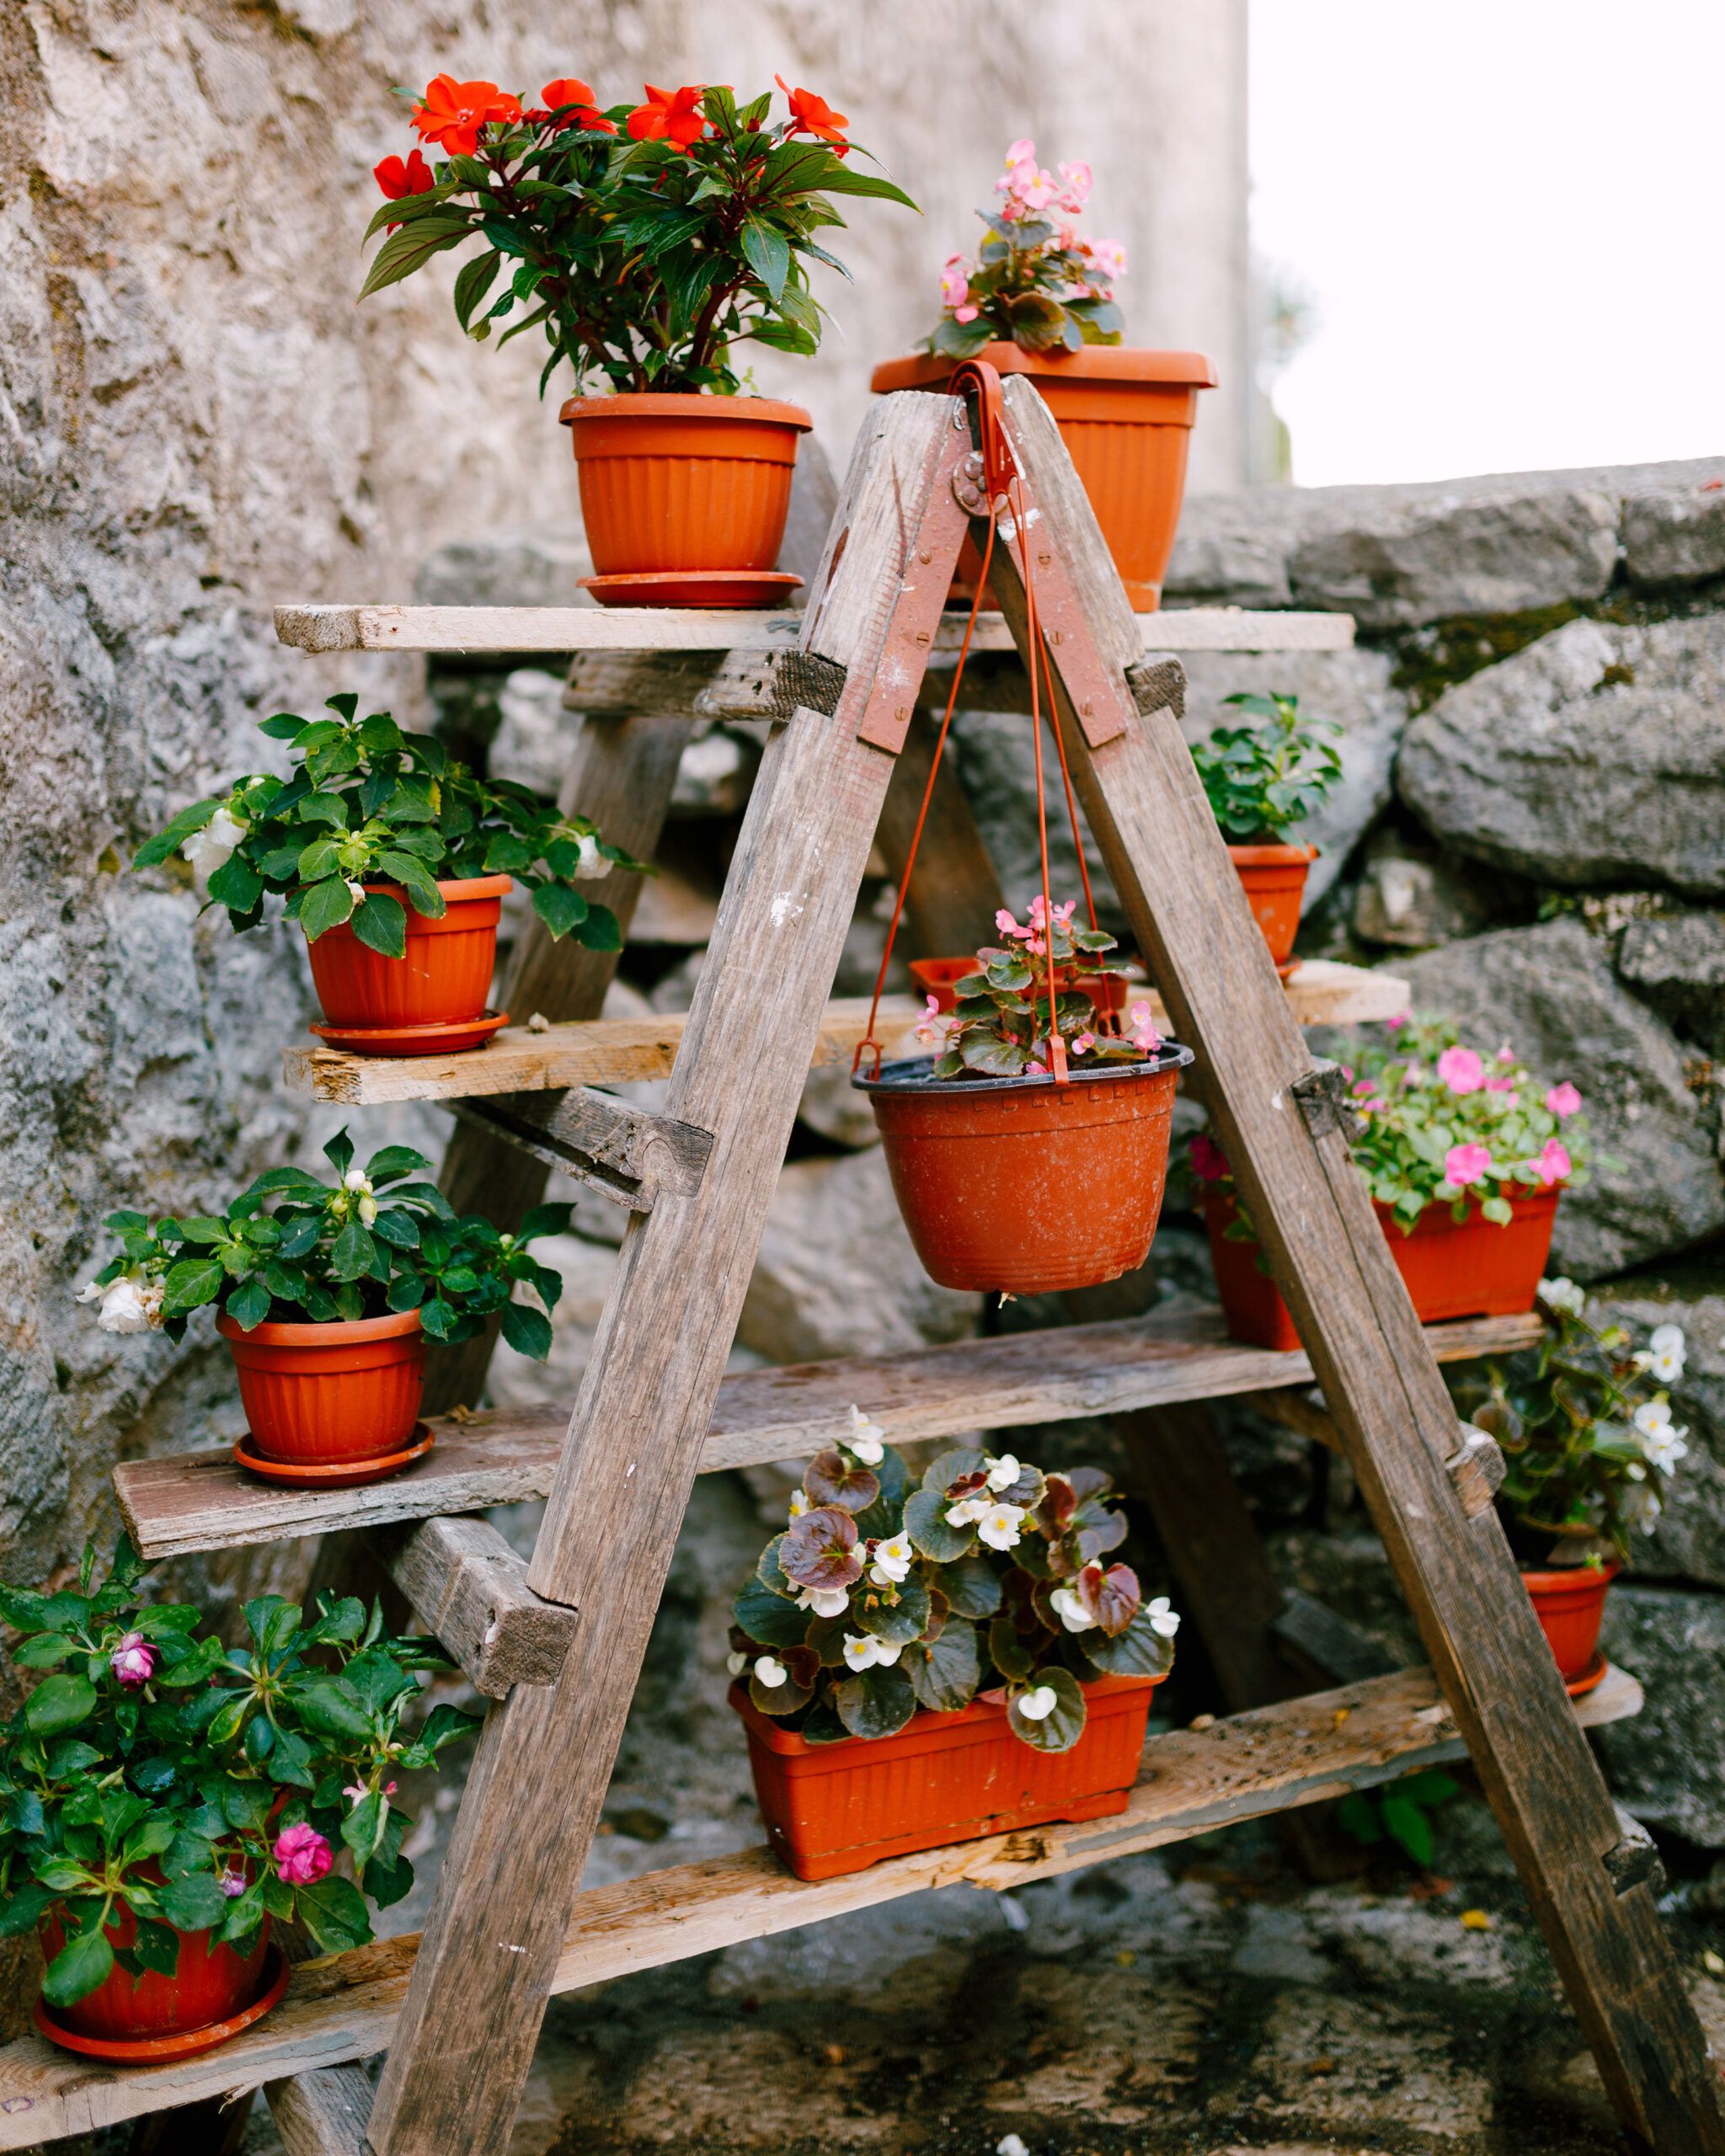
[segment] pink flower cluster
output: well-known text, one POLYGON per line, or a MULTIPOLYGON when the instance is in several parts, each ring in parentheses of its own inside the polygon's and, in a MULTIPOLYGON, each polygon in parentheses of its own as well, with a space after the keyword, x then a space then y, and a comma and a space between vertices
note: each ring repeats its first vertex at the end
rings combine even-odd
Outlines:
MULTIPOLYGON (((1488 1145, 1478 1141, 1469 1141, 1450 1148, 1445 1157, 1445 1180, 1461 1189, 1479 1182, 1496 1172, 1488 1145)), ((1537 1171, 1541 1185, 1548 1187, 1569 1177, 1573 1163, 1567 1150, 1557 1137, 1547 1139, 1538 1158, 1528 1164, 1537 1171)))
MULTIPOLYGON (((1028 926, 1020 926, 1010 910, 1001 907, 996 915, 996 927, 1004 938, 1021 942, 1027 954, 1044 956, 1047 947, 1045 938, 1048 917, 1040 893, 1033 897, 1028 910, 1028 926)), ((1055 904, 1051 914, 1056 932, 1070 931, 1076 900, 1055 904)))
POLYGON ((1009 145, 1005 156, 1005 171, 996 184, 996 192, 1006 198, 1001 215, 1010 221, 1051 210, 1075 216, 1081 212, 1093 184, 1093 175, 1088 163, 1059 162, 1055 175, 1037 163, 1034 141, 1021 137, 1009 145))

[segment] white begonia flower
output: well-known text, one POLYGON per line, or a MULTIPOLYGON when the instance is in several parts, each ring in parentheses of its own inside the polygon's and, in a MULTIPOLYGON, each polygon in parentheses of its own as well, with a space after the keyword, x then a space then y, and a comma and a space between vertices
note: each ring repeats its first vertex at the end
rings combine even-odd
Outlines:
POLYGON ((897 1663, 901 1650, 900 1646, 884 1641, 871 1635, 857 1635, 846 1633, 843 1641, 842 1651, 846 1662, 853 1672, 860 1673, 873 1667, 890 1667, 897 1663))
POLYGON ((1007 2132, 996 2145, 996 2156, 1028 2156, 1028 2146, 1017 2132, 1007 2132))
POLYGON ((903 1534, 897 1534, 876 1545, 871 1577, 876 1585, 899 1584, 906 1578, 915 1554, 911 1545, 903 1534))
POLYGON ((986 1509, 978 1523, 978 1535, 989 1547, 1003 1551, 1013 1549, 1019 1540, 1025 1513, 1023 1508, 1012 1505, 1000 1504, 986 1509))
POLYGON ((1179 1614, 1172 1610, 1167 1597, 1157 1597, 1144 1607, 1144 1614, 1151 1627, 1161 1637, 1172 1640, 1178 1632, 1181 1621, 1179 1614))
POLYGON ((948 1524, 956 1528, 967 1526, 982 1518, 991 1509, 988 1501, 983 1498, 972 1497, 961 1500, 949 1508, 944 1516, 948 1524))
POLYGON ((734 1678, 740 1676, 747 1665, 747 1656, 740 1651, 734 1651, 726 1657, 726 1667, 728 1674, 734 1678))
POLYGON ((1621 1516, 1627 1525, 1640 1527, 1644 1533, 1653 1534, 1663 1510, 1662 1503, 1653 1486, 1641 1480, 1623 1493, 1621 1507, 1621 1516))
POLYGON ((77 1299, 81 1302, 100 1301, 97 1323, 101 1330, 126 1334, 141 1332, 159 1324, 163 1291, 161 1283, 152 1282, 136 1269, 99 1288, 92 1283, 77 1299))
POLYGON ((1642 1449, 1648 1461, 1662 1473, 1669 1476, 1674 1473, 1678 1464, 1688 1454, 1686 1426, 1673 1426, 1667 1423, 1655 1431, 1643 1434, 1642 1449))
POLYGON ((1033 1721, 1039 1721, 1047 1718, 1058 1703, 1058 1696, 1053 1686, 1044 1684, 1034 1688, 1020 1697, 1017 1703, 1020 1716, 1033 1721))
POLYGON ((1551 1307, 1579 1317, 1584 1310, 1585 1298, 1583 1290, 1566 1277, 1541 1281, 1536 1290, 1540 1300, 1551 1307))
POLYGON ((997 1492, 1011 1488, 1020 1478, 1021 1470, 1020 1464, 1016 1456, 1007 1454, 1000 1456, 989 1469, 987 1477, 988 1488, 997 1492))
POLYGON ((596 880, 611 873, 612 864, 602 851, 595 837, 590 834, 582 834, 579 840, 579 858, 574 872, 577 880, 596 880))
POLYGON ((775 1689, 783 1685, 788 1680, 788 1673, 784 1665, 772 1655, 761 1655, 755 1662, 753 1673, 756 1680, 766 1689, 775 1689))
POLYGON ((853 1403, 850 1408, 850 1437, 845 1441, 846 1449, 867 1466, 879 1465, 884 1455, 884 1429, 871 1420, 853 1403))
POLYGON ((810 1501, 804 1490, 799 1487, 792 1492, 788 1502, 788 1520, 793 1523, 810 1509, 810 1501))
POLYGON ((244 836, 248 827, 236 818, 226 806, 218 808, 208 825, 184 841, 180 850, 196 875, 206 879, 223 866, 244 836))
POLYGON ((1687 1348, 1683 1329, 1674 1324, 1664 1324, 1653 1330, 1645 1358, 1637 1357, 1637 1364, 1663 1384, 1676 1383, 1683 1376, 1687 1348))
POLYGON ((1642 1404, 1634 1410, 1633 1420, 1636 1429, 1644 1436, 1653 1435, 1664 1430, 1671 1422, 1671 1412, 1668 1402, 1663 1400, 1653 1400, 1642 1404))
POLYGON ((822 1618, 831 1619, 844 1615, 849 1606, 848 1589, 840 1588, 832 1589, 804 1588, 797 1601, 797 1606, 822 1618))
POLYGON ((1074 1588, 1066 1585, 1054 1590, 1049 1598, 1052 1606, 1059 1615, 1063 1626, 1068 1632, 1079 1633, 1094 1628, 1099 1621, 1085 1606, 1074 1588))

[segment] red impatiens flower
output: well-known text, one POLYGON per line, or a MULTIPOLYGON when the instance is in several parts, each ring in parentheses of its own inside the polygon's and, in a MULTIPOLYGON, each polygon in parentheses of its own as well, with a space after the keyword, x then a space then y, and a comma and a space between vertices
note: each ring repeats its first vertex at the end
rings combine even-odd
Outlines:
POLYGON ((430 190, 435 184, 432 170, 418 147, 413 150, 405 162, 398 156, 387 157, 374 168, 374 176, 384 197, 394 200, 430 190))
POLYGON ((793 89, 778 75, 774 79, 789 102, 793 117, 789 135, 807 132, 836 147, 841 153, 849 147, 843 131, 849 124, 846 115, 833 111, 825 100, 816 93, 800 86, 793 89))
POLYGON ((451 155, 472 155, 477 150, 479 129, 491 121, 517 121, 521 116, 520 100, 489 81, 459 83, 447 74, 437 76, 428 86, 423 100, 412 112, 411 121, 424 140, 437 141, 451 155))
POLYGON ((628 131, 634 140, 665 140, 685 152, 705 133, 707 123, 698 108, 705 85, 684 86, 671 93, 648 83, 644 86, 647 102, 628 115, 628 131))
POLYGON ((617 125, 597 109, 591 86, 578 78, 560 78, 547 83, 542 90, 542 103, 550 114, 558 115, 557 125, 561 128, 578 125, 591 131, 617 133, 617 125))

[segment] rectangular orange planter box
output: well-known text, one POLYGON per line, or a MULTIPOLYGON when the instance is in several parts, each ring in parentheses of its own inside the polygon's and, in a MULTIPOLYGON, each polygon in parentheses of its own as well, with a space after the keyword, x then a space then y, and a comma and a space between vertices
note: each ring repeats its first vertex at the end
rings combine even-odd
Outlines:
POLYGON ((954 1714, 918 1713, 893 1737, 813 1745, 755 1708, 740 1683, 731 1686, 729 1700, 745 1725, 757 1797, 773 1848, 797 1876, 811 1881, 862 1870, 886 1858, 1041 1823, 1107 1817, 1124 1811, 1138 1773, 1155 1678, 1108 1676, 1086 1684, 1087 1723, 1079 1742, 1064 1754, 1036 1752, 1010 1733, 1004 1706, 980 1700, 954 1714))
MULTIPOLYGON (((1473 1209, 1459 1225, 1445 1203, 1428 1205, 1411 1234, 1404 1234, 1389 1206, 1375 1206, 1388 1245, 1423 1324, 1468 1316, 1520 1314, 1531 1310, 1549 1252, 1561 1185, 1512 1199, 1513 1219, 1502 1227, 1484 1219, 1473 1209)), ((1219 1295, 1231 1338, 1282 1352, 1297 1351, 1303 1344, 1274 1278, 1258 1269, 1258 1244, 1226 1239, 1224 1231, 1235 1214, 1231 1197, 1207 1198, 1205 1216, 1219 1295)))

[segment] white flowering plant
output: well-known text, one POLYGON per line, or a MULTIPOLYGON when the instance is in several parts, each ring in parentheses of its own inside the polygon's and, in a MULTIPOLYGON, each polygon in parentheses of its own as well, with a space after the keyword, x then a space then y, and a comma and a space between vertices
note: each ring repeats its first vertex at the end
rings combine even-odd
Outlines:
POLYGON ((1076 900, 1053 905, 1051 931, 1042 896, 1033 898, 1024 925, 1003 907, 996 915, 1001 945, 984 947, 976 953, 976 969, 954 984, 955 1008, 943 1014, 931 995, 916 1038, 937 1049, 933 1079, 1013 1077, 1045 1073, 1049 1066, 1049 961, 1052 964, 1054 1023, 1068 1055, 1095 1063, 1141 1060, 1163 1046, 1146 1002, 1132 1006, 1130 1032, 1117 1033, 1081 980, 1126 974, 1126 968, 1108 959, 1117 940, 1099 929, 1073 926, 1076 900))
POLYGON ((1685 1335, 1675 1323, 1657 1326, 1640 1348, 1624 1326, 1594 1326, 1586 1319, 1584 1291, 1562 1278, 1541 1282, 1538 1296, 1546 1332, 1536 1351, 1487 1365, 1482 1375, 1458 1388, 1458 1399, 1472 1422, 1498 1441, 1508 1470, 1497 1502, 1513 1532, 1525 1539, 1593 1545, 1594 1563, 1603 1561, 1602 1544, 1627 1562, 1631 1529, 1651 1532, 1662 1512, 1660 1489, 1688 1454, 1687 1429, 1674 1421, 1669 1389, 1681 1380, 1686 1357, 1685 1335))
POLYGON ((57 1917, 64 1941, 48 1965, 42 1991, 50 2005, 72 2005, 120 1968, 174 1974, 184 1933, 206 1931, 248 1953, 265 1918, 302 1923, 320 1950, 338 1952, 371 1940, 366 1900, 385 1908, 409 1892, 414 1875, 401 1849, 412 1819, 393 1802, 398 1774, 430 1766, 438 1750, 477 1723, 451 1705, 435 1705, 412 1736, 402 1726, 420 1696, 420 1674, 452 1671, 434 1639, 386 1637, 380 1608, 325 1596, 315 1617, 275 1595, 246 1603, 246 1643, 227 1648, 195 1606, 146 1598, 143 1564, 125 1539, 99 1582, 94 1547, 86 1549, 75 1585, 49 1593, 0 1586, 0 1618, 11 1630, 10 1660, 20 1673, 44 1673, 0 1735, 0 1936, 17 1936, 57 1917), (128 1911, 137 1921, 131 1945, 113 1945, 104 1929, 128 1911))
POLYGON ((180 851, 239 932, 259 926, 267 895, 280 896, 311 942, 344 922, 368 947, 396 959, 405 955, 406 912, 398 889, 421 916, 441 918, 447 906, 437 883, 507 873, 531 891, 534 910, 554 939, 570 934, 586 948, 616 951, 622 940, 616 915, 576 888, 620 868, 651 873, 603 838, 590 819, 561 814, 523 786, 482 779, 432 737, 405 734, 387 712, 358 717, 358 698, 345 692, 327 700, 334 718, 310 720, 281 712, 260 722, 260 732, 288 743, 291 776, 244 776, 227 793, 195 802, 134 855, 135 868, 159 866, 180 851))
POLYGON ((221 1214, 150 1220, 138 1211, 115 1212, 104 1224, 120 1239, 120 1252, 78 1294, 78 1301, 98 1305, 101 1328, 121 1333, 159 1329, 178 1341, 192 1312, 219 1299, 226 1314, 247 1332, 264 1322, 322 1323, 416 1310, 427 1336, 446 1343, 473 1337, 494 1312, 510 1347, 542 1362, 552 1343, 549 1315, 561 1294, 561 1275, 534 1257, 530 1245, 567 1229, 572 1209, 567 1203, 534 1207, 511 1235, 478 1215, 458 1217, 433 1182, 422 1179, 432 1164, 407 1145, 386 1146, 360 1168, 344 1129, 323 1148, 337 1172, 334 1185, 296 1166, 268 1169, 221 1214), (543 1310, 511 1299, 518 1285, 540 1298, 543 1310))
POLYGON ((955 1712, 979 1698, 1003 1705, 1012 1734, 1037 1751, 1065 1752, 1078 1741, 1086 1723, 1085 1681, 1105 1675, 1165 1676, 1179 1620, 1164 1597, 1146 1602, 1132 1568, 1105 1561, 1128 1532, 1104 1472, 1090 1467, 1048 1474, 1014 1456, 964 1448, 943 1452, 917 1480, 877 1426, 853 1406, 850 1439, 815 1456, 792 1499, 788 1529, 772 1538, 734 1603, 729 1668, 757 1710, 787 1722, 811 1743, 888 1737, 917 1711, 955 1712))
MULTIPOLYGON (((1358 1037, 1354 1065, 1343 1066, 1350 1086, 1348 1102, 1362 1123, 1353 1152, 1374 1199, 1388 1208, 1403 1233, 1411 1233, 1429 1205, 1445 1203, 1459 1223, 1476 1203, 1483 1219, 1500 1226, 1510 1222, 1513 1198, 1586 1181, 1593 1151, 1580 1092, 1567 1078, 1553 1084, 1535 1076, 1505 1043, 1490 1057, 1461 1043, 1457 1027, 1439 1017, 1422 1016, 1390 1021, 1387 1043, 1358 1037)), ((1235 1240, 1256 1240, 1256 1232, 1233 1190, 1231 1170, 1222 1149, 1206 1134, 1190 1141, 1190 1165, 1198 1182, 1235 1194, 1236 1212, 1227 1234, 1235 1240)))

